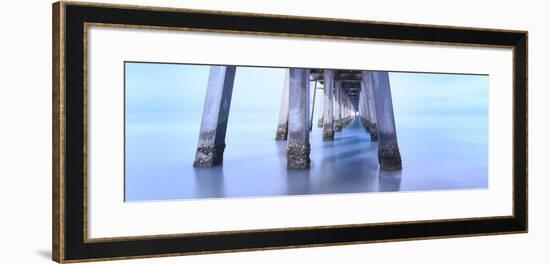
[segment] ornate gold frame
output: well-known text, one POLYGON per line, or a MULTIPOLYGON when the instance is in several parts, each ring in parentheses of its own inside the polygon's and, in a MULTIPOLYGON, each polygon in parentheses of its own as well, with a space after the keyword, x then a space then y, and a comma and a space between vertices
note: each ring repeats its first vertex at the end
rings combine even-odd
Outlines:
MULTIPOLYGON (((66 1, 54 3, 52 21, 53 25, 52 44, 53 53, 52 66, 52 82, 53 86, 52 103, 53 107, 52 118, 52 141, 53 145, 52 154, 53 165, 52 170, 52 190, 52 259, 58 262, 64 263, 157 257, 179 256, 194 254, 206 254, 226 252, 239 252, 243 251, 325 246, 359 244, 377 242, 387 242, 426 239, 506 234, 527 232, 527 228, 522 231, 497 232, 491 233, 439 236, 371 241, 362 241, 338 243, 326 243, 303 245, 294 245, 248 249, 233 249, 186 253, 155 254, 125 257, 93 258, 75 261, 65 259, 65 241, 64 237, 65 229, 65 184, 64 180, 65 170, 65 98, 65 23, 64 8, 65 4, 95 7, 102 7, 159 11, 169 11, 208 14, 224 14, 262 17, 295 18, 315 20, 410 26, 432 28, 442 28, 442 26, 404 23, 394 23, 360 20, 353 20, 316 17, 308 17, 220 11, 129 5, 123 5, 66 1)), ((84 98, 83 102, 84 106, 84 162, 84 224, 83 228, 85 243, 147 239, 154 238, 166 238, 201 235, 209 235, 239 233, 250 233, 267 231, 286 230, 320 229, 338 227, 363 226, 378 226, 413 223, 428 223, 446 221, 461 221, 514 218, 514 215, 506 216, 417 221, 333 226, 316 226, 306 227, 215 232, 143 236, 121 237, 101 239, 91 239, 87 237, 87 186, 86 182, 87 176, 87 128, 87 89, 86 58, 84 58, 84 98)), ((88 26, 116 27, 189 31, 255 35, 282 36, 309 38, 323 38, 353 40, 362 40, 405 43, 439 44, 463 46, 486 47, 511 48, 515 51, 515 45, 491 45, 448 42, 419 41, 370 38, 343 37, 296 34, 289 34, 266 32, 246 32, 231 30, 222 30, 149 26, 144 25, 140 26, 131 25, 87 22, 84 26, 84 54, 87 54, 87 47, 86 34, 88 26)), ((496 32, 515 32, 527 35, 527 31, 513 30, 483 29, 479 28, 443 26, 448 29, 469 29, 496 32)))

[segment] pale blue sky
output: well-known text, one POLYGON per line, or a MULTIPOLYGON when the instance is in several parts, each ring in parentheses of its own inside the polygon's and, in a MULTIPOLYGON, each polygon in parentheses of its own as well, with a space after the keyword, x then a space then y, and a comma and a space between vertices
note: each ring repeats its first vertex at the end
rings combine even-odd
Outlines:
MULTIPOLYGON (((207 65, 162 64, 143 63, 126 63, 126 113, 128 121, 145 121, 149 120, 160 121, 187 116, 200 116, 202 110, 209 69, 207 65)), ((458 114, 487 114, 488 100, 488 76, 474 75, 412 73, 403 73, 391 72, 390 77, 390 82, 395 111, 396 115, 427 114, 433 115, 458 114)), ((280 100, 284 77, 284 70, 275 68, 245 67, 238 67, 234 86, 231 113, 267 114, 271 122, 275 122, 279 109, 280 100)))

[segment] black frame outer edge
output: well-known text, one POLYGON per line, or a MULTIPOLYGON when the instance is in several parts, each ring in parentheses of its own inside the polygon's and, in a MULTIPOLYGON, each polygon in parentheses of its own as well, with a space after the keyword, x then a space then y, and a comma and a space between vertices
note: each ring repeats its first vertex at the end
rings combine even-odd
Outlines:
POLYGON ((248 250, 283 247, 296 247, 312 245, 353 243, 455 236, 523 232, 527 231, 527 169, 526 87, 527 73, 527 32, 486 31, 479 29, 463 29, 406 25, 348 22, 224 14, 189 13, 89 6, 65 3, 65 47, 66 105, 65 192, 65 260, 81 260, 171 254, 200 253, 215 251, 248 250), (83 126, 83 22, 194 28, 207 29, 299 34, 317 36, 321 35, 340 37, 375 38, 390 40, 400 40, 505 46, 515 46, 514 61, 514 116, 514 216, 505 218, 454 220, 367 226, 361 226, 234 233, 210 235, 95 242, 84 242, 83 231, 83 126))

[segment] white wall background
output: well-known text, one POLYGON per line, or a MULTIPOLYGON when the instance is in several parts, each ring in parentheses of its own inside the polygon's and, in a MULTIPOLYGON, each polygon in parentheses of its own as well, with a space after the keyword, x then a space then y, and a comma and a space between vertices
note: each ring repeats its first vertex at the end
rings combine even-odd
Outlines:
MULTIPOLYGON (((303 262, 335 263, 364 263, 368 261, 387 263, 406 262, 439 263, 548 263, 548 257, 545 251, 550 243, 550 207, 546 203, 549 199, 550 176, 546 167, 550 143, 546 135, 550 134, 547 115, 549 111, 550 86, 546 77, 549 71, 550 47, 549 14, 544 1, 489 1, 465 0, 448 2, 432 0, 400 1, 395 0, 373 1, 346 0, 330 1, 288 0, 256 1, 236 0, 223 2, 214 0, 176 1, 155 1, 155 5, 163 5, 195 8, 310 16, 322 16, 386 21, 529 30, 529 87, 530 179, 529 183, 530 221, 529 234, 430 240, 268 251, 263 251, 113 262, 120 263, 295 263, 303 262)), ((51 215, 51 66, 51 1, 5 1, 0 12, 0 68, 0 176, 3 181, 0 187, 1 216, 0 221, 0 263, 50 263, 51 215)), ((150 0, 112 1, 131 4, 151 4, 150 0)))

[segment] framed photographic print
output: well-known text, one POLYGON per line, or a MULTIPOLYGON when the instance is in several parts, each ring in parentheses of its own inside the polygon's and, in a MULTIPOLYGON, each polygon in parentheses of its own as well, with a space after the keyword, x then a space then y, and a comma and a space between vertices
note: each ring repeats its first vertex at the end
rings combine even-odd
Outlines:
POLYGON ((61 263, 228 252, 527 232, 527 32, 522 31, 409 24, 151 7, 69 2, 53 3, 53 259, 61 263))

